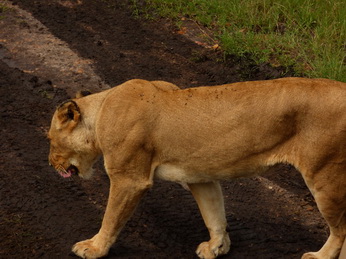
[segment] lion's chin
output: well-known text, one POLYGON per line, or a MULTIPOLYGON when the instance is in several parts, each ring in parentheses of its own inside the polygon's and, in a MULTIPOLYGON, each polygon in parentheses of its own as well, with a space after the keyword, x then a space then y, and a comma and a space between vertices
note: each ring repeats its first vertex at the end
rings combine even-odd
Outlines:
POLYGON ((85 171, 81 172, 78 173, 78 176, 83 179, 88 180, 93 176, 94 171, 91 167, 90 169, 85 171))

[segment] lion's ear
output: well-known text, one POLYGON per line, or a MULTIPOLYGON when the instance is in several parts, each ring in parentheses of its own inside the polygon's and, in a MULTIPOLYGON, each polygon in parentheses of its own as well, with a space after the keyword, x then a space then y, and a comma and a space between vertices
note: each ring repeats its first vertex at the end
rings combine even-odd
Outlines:
POLYGON ((76 102, 75 102, 71 100, 60 105, 57 110, 57 116, 58 120, 63 128, 68 128, 71 130, 76 127, 81 118, 80 110, 76 102))
POLYGON ((88 95, 89 95, 93 94, 91 92, 87 90, 82 90, 84 91, 78 91, 76 94, 76 98, 80 98, 84 97, 88 95))

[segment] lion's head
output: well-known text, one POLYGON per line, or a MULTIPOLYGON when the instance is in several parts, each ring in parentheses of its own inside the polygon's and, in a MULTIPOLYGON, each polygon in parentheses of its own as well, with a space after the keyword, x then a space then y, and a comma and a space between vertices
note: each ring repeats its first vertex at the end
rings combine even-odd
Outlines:
POLYGON ((92 167, 100 153, 95 146, 95 138, 92 127, 85 122, 80 108, 75 101, 69 100, 58 107, 53 116, 48 136, 50 143, 49 163, 53 166, 62 177, 66 178, 76 174, 83 178, 90 178, 93 171, 92 167))

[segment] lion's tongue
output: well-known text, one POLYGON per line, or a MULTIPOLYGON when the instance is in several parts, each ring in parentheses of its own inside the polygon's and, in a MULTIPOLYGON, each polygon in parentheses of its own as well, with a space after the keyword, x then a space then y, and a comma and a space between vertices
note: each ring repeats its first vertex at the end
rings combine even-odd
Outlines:
POLYGON ((78 174, 78 170, 75 166, 71 165, 67 170, 67 171, 70 175, 70 176, 74 174, 78 174))
POLYGON ((62 177, 67 178, 68 178, 72 176, 72 175, 69 171, 68 174, 66 174, 62 177))
POLYGON ((59 172, 60 175, 64 178, 68 178, 72 176, 72 173, 69 171, 65 172, 59 172))

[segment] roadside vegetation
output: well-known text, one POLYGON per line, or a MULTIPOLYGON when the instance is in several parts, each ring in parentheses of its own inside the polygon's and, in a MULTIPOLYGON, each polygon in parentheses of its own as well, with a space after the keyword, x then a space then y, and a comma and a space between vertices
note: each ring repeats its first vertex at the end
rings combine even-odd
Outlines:
POLYGON ((12 9, 9 7, 4 3, 0 3, 0 20, 4 18, 5 18, 5 13, 9 11, 10 10, 12 9))
POLYGON ((346 5, 344 0, 328 0, 324 1, 308 0, 283 0, 279 1, 269 0, 193 0, 189 1, 183 0, 132 0, 134 12, 144 14, 148 17, 153 17, 157 15, 170 18, 176 20, 179 26, 182 19, 191 19, 215 32, 213 36, 220 46, 225 56, 231 55, 251 57, 258 64, 268 62, 274 66, 292 67, 297 74, 312 77, 323 77, 346 82, 346 5))
POLYGON ((3 15, 7 9, 5 5, 1 3, 0 4, 0 20, 5 17, 3 15))

